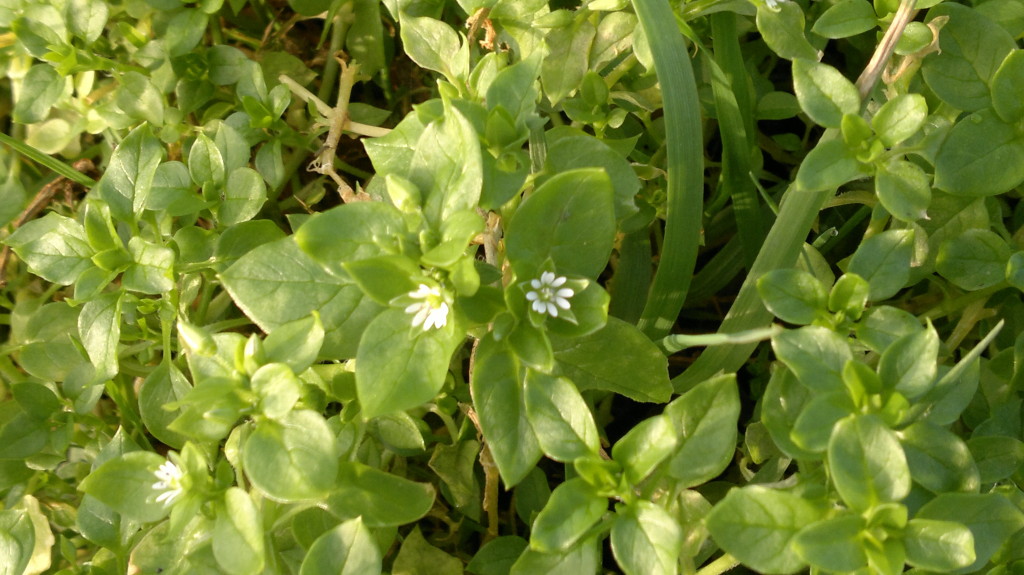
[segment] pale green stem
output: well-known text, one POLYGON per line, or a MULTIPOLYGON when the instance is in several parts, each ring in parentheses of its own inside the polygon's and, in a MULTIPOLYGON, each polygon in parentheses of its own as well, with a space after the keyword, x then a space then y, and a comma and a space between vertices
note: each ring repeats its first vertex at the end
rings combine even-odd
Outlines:
POLYGON ((720 575, 740 565, 740 561, 728 554, 724 554, 713 562, 703 567, 697 571, 697 575, 720 575))

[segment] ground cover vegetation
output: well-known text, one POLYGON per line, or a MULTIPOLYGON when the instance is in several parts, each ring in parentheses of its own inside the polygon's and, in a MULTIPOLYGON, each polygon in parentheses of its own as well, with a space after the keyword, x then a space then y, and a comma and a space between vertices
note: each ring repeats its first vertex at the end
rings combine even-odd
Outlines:
POLYGON ((783 573, 1024 573, 1024 230, 1024 2, 909 0, 588 0, 3 0, 0 4, 1 222, 5 228, 0 271, 3 343, 0 352, 0 574, 293 574, 783 573))

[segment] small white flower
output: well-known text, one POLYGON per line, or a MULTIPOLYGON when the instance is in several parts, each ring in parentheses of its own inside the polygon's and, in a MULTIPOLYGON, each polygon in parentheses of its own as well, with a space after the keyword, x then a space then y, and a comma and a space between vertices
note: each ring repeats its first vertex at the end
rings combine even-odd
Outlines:
POLYGON ((155 498, 158 503, 164 503, 168 506, 172 504, 174 500, 182 494, 184 489, 182 484, 183 474, 179 467, 170 461, 165 461, 154 473, 158 480, 156 483, 152 484, 152 489, 163 492, 155 498))
POLYGON ((435 327, 440 328, 446 325, 449 308, 439 288, 432 288, 424 284, 420 284, 417 290, 409 293, 409 297, 423 301, 413 303, 405 308, 406 313, 414 314, 412 321, 412 327, 422 326, 422 330, 426 331, 435 327))
POLYGON ((532 303, 532 308, 537 312, 542 314, 546 313, 553 317, 558 317, 558 309, 567 310, 571 307, 568 299, 574 295, 574 290, 562 287, 568 279, 563 276, 557 276, 552 272, 543 272, 540 278, 531 280, 529 285, 534 289, 526 293, 526 299, 532 303))
POLYGON ((767 7, 773 10, 777 10, 779 4, 786 1, 787 0, 765 0, 767 7))

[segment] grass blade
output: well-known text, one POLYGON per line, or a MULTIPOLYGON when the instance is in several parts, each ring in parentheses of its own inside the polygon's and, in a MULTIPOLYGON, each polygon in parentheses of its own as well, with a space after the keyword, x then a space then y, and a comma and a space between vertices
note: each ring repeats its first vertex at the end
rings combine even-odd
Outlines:
POLYGON ((667 152, 667 212, 663 248, 648 300, 637 327, 653 339, 664 337, 674 324, 685 299, 692 279, 699 245, 703 199, 703 158, 699 104, 696 84, 686 45, 676 23, 676 19, 668 0, 632 0, 635 10, 649 43, 663 97, 667 152))

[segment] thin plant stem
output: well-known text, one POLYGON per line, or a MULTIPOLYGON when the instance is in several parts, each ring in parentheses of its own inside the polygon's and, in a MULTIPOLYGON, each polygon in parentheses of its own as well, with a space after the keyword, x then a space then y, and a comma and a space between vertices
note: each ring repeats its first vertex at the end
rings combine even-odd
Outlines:
POLYGON ((740 561, 729 554, 724 554, 711 563, 703 567, 697 571, 697 575, 720 575, 740 565, 740 561))

